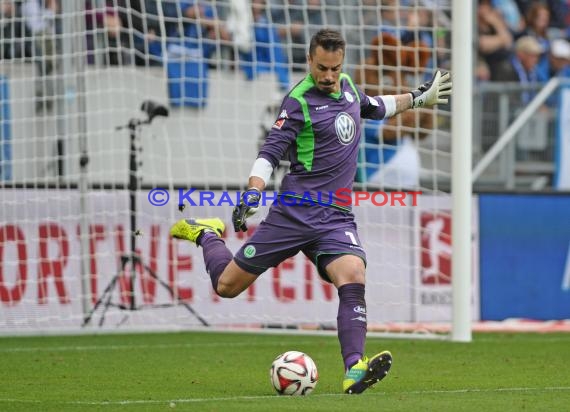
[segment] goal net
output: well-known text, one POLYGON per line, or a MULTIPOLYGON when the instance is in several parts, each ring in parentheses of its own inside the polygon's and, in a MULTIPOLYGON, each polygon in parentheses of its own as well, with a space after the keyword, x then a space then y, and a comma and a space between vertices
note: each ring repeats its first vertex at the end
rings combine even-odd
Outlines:
MULTIPOLYGON (((259 146, 278 115, 280 101, 287 91, 307 74, 305 57, 310 36, 323 26, 339 29, 348 41, 344 69, 368 95, 403 93, 430 79, 435 69, 450 70, 451 9, 447 2, 320 0, 215 1, 135 0, 41 1, 2 1, 0 92, 0 334, 109 330, 175 330, 197 328, 296 328, 302 330, 334 330, 338 298, 334 287, 321 281, 313 266, 302 253, 267 271, 240 297, 228 301, 215 296, 202 261, 201 248, 168 237, 169 227, 180 218, 220 216, 229 225, 223 238, 234 253, 268 211, 266 206, 252 219, 248 233, 234 233, 229 220, 239 191, 244 189, 259 146)), ((448 334, 452 315, 450 152, 450 105, 431 110, 416 110, 383 122, 367 122, 364 126, 355 189, 374 195, 353 208, 368 258, 367 293, 369 331, 418 335, 448 334)), ((276 191, 288 165, 284 162, 276 171, 268 192, 276 191)), ((478 314, 477 276, 473 277, 473 314, 478 314)))

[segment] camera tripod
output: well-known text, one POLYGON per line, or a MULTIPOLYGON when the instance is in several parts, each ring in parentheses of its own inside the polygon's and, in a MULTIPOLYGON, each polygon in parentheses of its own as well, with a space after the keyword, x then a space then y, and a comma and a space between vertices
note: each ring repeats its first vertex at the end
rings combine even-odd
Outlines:
POLYGON ((147 120, 131 119, 127 125, 116 127, 117 131, 128 127, 130 138, 129 169, 129 182, 128 186, 129 194, 130 228, 130 253, 121 256, 118 270, 95 303, 90 312, 85 315, 82 327, 89 324, 99 307, 103 304, 103 308, 99 322, 99 326, 103 325, 106 312, 111 306, 123 310, 135 311, 144 308, 162 308, 183 305, 203 326, 209 326, 208 322, 204 319, 186 302, 180 299, 169 284, 159 278, 151 268, 143 263, 142 259, 136 252, 136 238, 138 234, 137 223, 137 208, 136 201, 140 180, 137 176, 138 172, 137 149, 137 137, 140 126, 150 124, 155 116, 168 116, 168 109, 151 101, 144 101, 140 109, 148 115, 147 120), (177 301, 172 303, 138 305, 135 296, 135 280, 137 272, 137 266, 142 267, 143 271, 168 291, 170 296, 177 301), (120 279, 125 273, 130 263, 129 286, 128 294, 129 300, 128 304, 112 302, 113 291, 120 279))

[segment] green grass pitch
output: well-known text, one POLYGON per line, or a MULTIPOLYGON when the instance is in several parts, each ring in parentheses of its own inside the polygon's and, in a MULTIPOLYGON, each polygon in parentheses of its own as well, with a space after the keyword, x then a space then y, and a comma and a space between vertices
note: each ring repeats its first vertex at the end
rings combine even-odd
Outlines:
POLYGON ((367 339, 367 350, 369 355, 384 349, 390 349, 394 357, 393 367, 387 378, 361 395, 351 396, 340 394, 343 374, 338 342, 335 336, 284 335, 234 333, 164 333, 160 334, 122 334, 40 337, 0 338, 0 411, 286 411, 290 410, 309 411, 564 411, 570 410, 570 334, 476 334, 471 344, 431 340, 367 339), (268 371, 273 358, 288 349, 307 352, 316 362, 320 377, 315 391, 307 397, 277 397, 270 384, 268 371))

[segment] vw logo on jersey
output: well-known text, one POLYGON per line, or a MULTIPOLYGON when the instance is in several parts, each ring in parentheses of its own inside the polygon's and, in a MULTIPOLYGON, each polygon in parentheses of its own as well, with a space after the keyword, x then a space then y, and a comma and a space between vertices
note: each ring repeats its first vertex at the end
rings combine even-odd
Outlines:
POLYGON ((340 112, 336 117, 335 122, 335 128, 337 136, 340 142, 344 145, 348 145, 354 140, 356 132, 356 126, 354 121, 352 117, 348 114, 344 112, 340 112))

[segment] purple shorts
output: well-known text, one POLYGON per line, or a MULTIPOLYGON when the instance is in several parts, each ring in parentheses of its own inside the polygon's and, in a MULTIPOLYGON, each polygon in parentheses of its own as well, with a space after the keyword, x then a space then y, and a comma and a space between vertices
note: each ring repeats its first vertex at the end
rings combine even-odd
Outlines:
POLYGON ((316 266, 320 275, 325 281, 331 282, 325 270, 326 265, 342 255, 349 254, 361 257, 366 265, 366 255, 361 245, 357 232, 357 226, 354 220, 354 215, 331 207, 314 205, 292 206, 274 204, 270 209, 268 215, 253 234, 234 256, 234 260, 239 267, 248 272, 257 275, 261 274, 271 267, 275 267, 288 258, 294 256, 301 250, 316 266))

